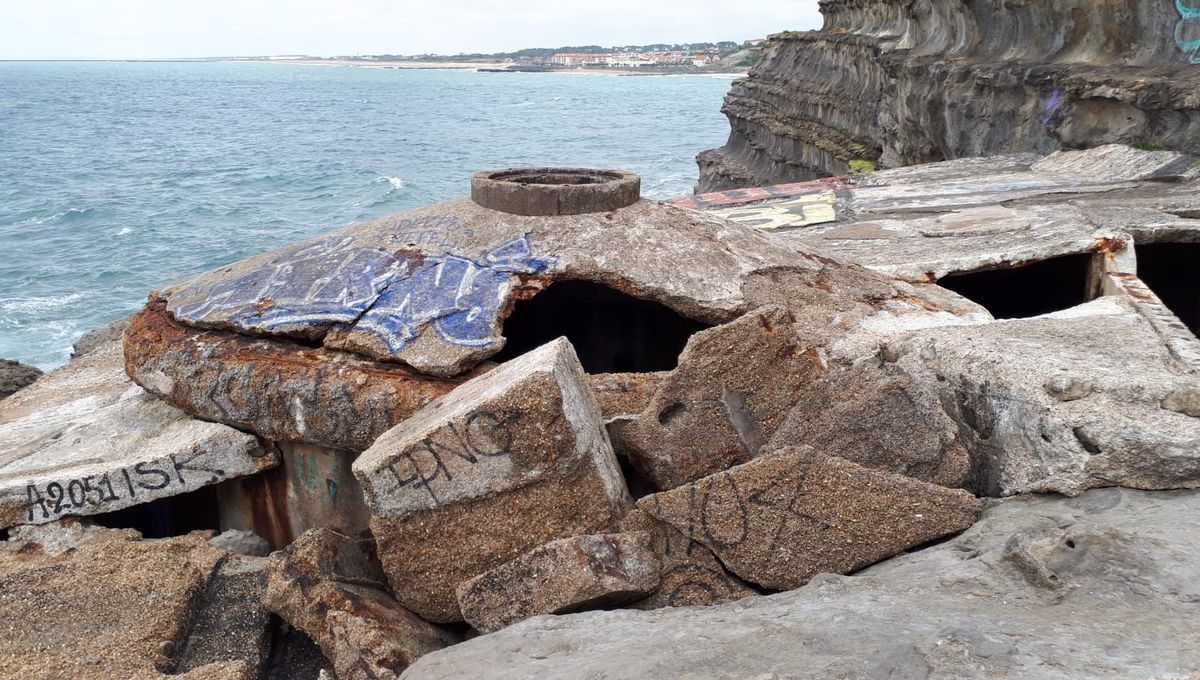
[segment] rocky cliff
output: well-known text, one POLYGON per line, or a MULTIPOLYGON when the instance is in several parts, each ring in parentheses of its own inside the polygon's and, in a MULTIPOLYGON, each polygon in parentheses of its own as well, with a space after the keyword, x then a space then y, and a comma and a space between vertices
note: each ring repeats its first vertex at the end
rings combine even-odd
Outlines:
POLYGON ((1047 152, 1116 142, 1200 152, 1200 4, 1195 0, 1051 0, 1037 3, 1020 0, 820 0, 825 23, 821 31, 777 34, 767 44, 762 62, 732 88, 723 107, 732 127, 726 146, 699 155, 700 192, 789 182, 851 172, 854 160, 887 167, 1019 151, 1047 152))

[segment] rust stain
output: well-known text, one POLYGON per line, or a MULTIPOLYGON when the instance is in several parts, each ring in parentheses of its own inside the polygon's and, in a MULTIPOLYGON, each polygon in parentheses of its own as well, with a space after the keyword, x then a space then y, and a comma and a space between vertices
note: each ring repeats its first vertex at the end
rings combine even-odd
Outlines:
POLYGON ((1116 237, 1105 237, 1099 239, 1093 247, 1095 252, 1104 253, 1114 253, 1126 250, 1128 246, 1127 239, 1116 237))

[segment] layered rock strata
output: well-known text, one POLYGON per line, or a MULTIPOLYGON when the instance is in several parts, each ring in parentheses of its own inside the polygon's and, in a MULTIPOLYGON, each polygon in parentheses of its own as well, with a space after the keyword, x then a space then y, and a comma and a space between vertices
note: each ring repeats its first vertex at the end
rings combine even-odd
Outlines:
POLYGON ((731 89, 723 108, 732 128, 726 146, 700 154, 700 192, 782 183, 845 174, 863 167, 894 167, 959 158, 1025 151, 1040 153, 1117 142, 1200 153, 1200 15, 1190 0, 1164 0, 1160 2, 1065 0, 1025 3, 912 0, 822 0, 823 27, 820 31, 776 34, 766 42, 762 61, 731 89))

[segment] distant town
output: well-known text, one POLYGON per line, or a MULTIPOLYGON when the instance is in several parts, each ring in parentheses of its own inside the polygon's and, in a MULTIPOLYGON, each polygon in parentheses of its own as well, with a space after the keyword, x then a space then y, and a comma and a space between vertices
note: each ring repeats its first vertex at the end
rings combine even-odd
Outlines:
POLYGON ((685 72, 723 72, 749 69, 761 60, 763 39, 734 41, 606 47, 593 45, 552 48, 531 48, 508 53, 440 55, 436 54, 401 55, 397 54, 347 55, 328 57, 315 57, 304 55, 286 55, 252 58, 273 61, 337 64, 400 68, 427 67, 458 68, 473 68, 490 71, 538 72, 564 70, 610 70, 624 72, 664 73, 685 72))

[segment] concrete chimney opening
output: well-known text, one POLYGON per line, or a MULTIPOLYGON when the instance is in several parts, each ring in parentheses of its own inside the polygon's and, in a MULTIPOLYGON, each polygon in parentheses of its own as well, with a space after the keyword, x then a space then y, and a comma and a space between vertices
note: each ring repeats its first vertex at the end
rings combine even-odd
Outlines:
POLYGON ((617 170, 574 168, 519 168, 488 171, 475 174, 471 181, 471 197, 474 202, 485 208, 522 216, 562 216, 614 211, 632 205, 640 199, 640 177, 633 173, 617 170))

